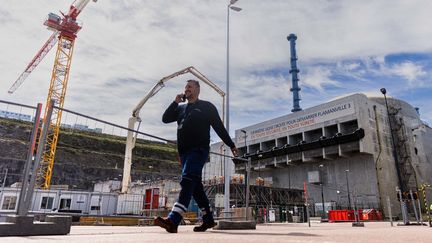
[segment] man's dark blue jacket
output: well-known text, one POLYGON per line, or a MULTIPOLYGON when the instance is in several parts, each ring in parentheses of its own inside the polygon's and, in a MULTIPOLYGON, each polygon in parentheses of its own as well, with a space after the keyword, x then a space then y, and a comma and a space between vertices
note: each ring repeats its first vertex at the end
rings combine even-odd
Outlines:
POLYGON ((193 103, 189 103, 181 105, 175 102, 171 103, 164 113, 162 119, 163 123, 168 123, 176 121, 178 125, 177 134, 177 143, 179 154, 181 155, 193 148, 209 148, 210 138, 210 125, 214 129, 217 134, 222 140, 226 144, 231 148, 236 147, 226 130, 220 118, 216 107, 210 102, 202 100, 198 100, 193 103))

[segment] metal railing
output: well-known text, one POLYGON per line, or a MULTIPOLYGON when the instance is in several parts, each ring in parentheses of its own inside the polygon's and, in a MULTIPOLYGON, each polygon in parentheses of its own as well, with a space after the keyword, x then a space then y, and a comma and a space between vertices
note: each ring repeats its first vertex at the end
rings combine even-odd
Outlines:
MULTIPOLYGON (((176 156, 176 150, 173 141, 135 130, 107 121, 66 109, 61 110, 63 114, 57 150, 50 190, 43 190, 35 189, 29 208, 32 213, 70 213, 84 215, 141 215, 144 208, 145 195, 142 191, 129 193, 127 197, 119 193, 119 189, 111 188, 106 192, 98 192, 94 186, 100 181, 110 181, 119 187, 123 170, 125 136, 129 130, 139 135, 138 136, 132 173, 133 180, 142 182, 142 186, 162 186, 155 181, 169 179, 178 185, 180 173, 176 156)), ((17 213, 17 207, 20 196, 20 186, 23 182, 24 165, 27 159, 26 155, 31 145, 29 141, 34 120, 36 107, 8 101, 0 100, 0 199, 0 213, 17 213)), ((161 196, 165 197, 168 192, 161 191, 161 196)), ((162 207, 149 210, 166 210, 162 207)), ((54 105, 53 109, 60 109, 54 105)))

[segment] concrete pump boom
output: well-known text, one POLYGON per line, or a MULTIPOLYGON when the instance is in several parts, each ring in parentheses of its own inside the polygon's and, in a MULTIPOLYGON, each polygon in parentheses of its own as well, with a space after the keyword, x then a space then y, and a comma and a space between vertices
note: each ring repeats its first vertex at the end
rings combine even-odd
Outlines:
POLYGON ((144 97, 137 105, 133 110, 132 115, 128 121, 128 128, 130 129, 127 134, 125 154, 123 174, 122 185, 122 193, 127 193, 131 179, 132 150, 135 146, 136 141, 137 137, 137 133, 132 132, 131 130, 135 130, 135 125, 138 121, 137 131, 141 125, 140 111, 144 104, 152 97, 156 94, 164 87, 166 82, 180 75, 188 73, 192 74, 201 81, 205 83, 217 92, 222 98, 222 121, 224 121, 225 113, 225 93, 220 88, 192 66, 190 66, 163 78, 156 83, 147 93, 144 97))

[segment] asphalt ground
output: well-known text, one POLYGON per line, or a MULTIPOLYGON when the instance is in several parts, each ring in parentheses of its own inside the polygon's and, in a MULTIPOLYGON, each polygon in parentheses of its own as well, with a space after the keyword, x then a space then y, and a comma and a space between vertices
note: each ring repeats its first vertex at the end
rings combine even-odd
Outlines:
POLYGON ((397 226, 395 222, 392 228, 389 222, 365 222, 363 227, 352 227, 352 223, 312 223, 310 228, 307 223, 284 223, 258 224, 256 230, 209 230, 206 232, 193 232, 193 226, 180 226, 178 234, 171 234, 156 226, 72 226, 70 234, 61 236, 37 236, 15 237, 0 237, 0 242, 10 243, 19 242, 73 242, 84 243, 89 242, 93 243, 102 242, 162 242, 166 243, 173 242, 185 242, 189 243, 216 242, 226 243, 235 242, 243 243, 248 242, 312 242, 382 242, 391 243, 395 242, 414 243, 432 243, 432 227, 426 226, 397 226))

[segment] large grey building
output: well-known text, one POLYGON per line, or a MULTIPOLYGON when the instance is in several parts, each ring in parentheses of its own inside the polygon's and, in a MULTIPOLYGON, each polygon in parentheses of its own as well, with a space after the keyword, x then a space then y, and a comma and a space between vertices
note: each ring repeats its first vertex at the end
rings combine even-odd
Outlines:
MULTIPOLYGON (((391 199, 393 212, 399 213, 396 188, 401 188, 405 191, 411 190, 416 191, 421 184, 432 183, 432 145, 431 141, 432 129, 421 120, 416 109, 404 101, 388 98, 388 111, 383 97, 367 97, 363 94, 354 94, 297 112, 239 129, 235 131, 235 141, 242 154, 248 153, 252 161, 252 183, 259 177, 275 187, 303 189, 307 185, 311 204, 315 205, 314 210, 322 210, 322 201, 326 207, 335 206, 348 207, 354 203, 363 208, 379 208, 387 212, 387 198, 391 199)), ((235 165, 235 173, 243 173, 245 169, 244 163, 239 163, 235 165)))

